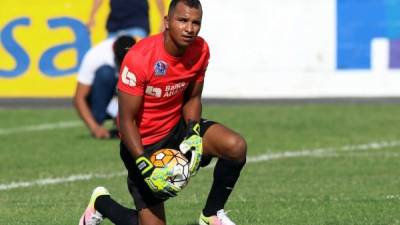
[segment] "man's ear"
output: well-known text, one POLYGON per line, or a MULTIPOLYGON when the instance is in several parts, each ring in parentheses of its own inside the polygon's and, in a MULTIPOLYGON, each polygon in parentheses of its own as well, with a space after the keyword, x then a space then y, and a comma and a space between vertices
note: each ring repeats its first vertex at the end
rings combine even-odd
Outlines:
POLYGON ((168 16, 164 16, 164 26, 167 31, 169 28, 169 24, 168 23, 169 19, 168 16))

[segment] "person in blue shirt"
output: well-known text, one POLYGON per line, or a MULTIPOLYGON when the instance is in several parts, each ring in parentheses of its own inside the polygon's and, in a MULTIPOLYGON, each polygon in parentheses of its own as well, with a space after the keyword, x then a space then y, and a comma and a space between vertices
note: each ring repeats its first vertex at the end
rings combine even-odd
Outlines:
MULTIPOLYGON (((149 20, 149 6, 147 0, 109 0, 110 8, 110 12, 108 16, 107 21, 106 27, 108 34, 108 38, 118 36, 123 34, 130 35, 138 39, 144 38, 149 35, 150 31, 149 20)), ((89 19, 86 25, 90 30, 95 24, 95 17, 98 10, 102 4, 104 0, 93 0, 93 2, 90 14, 89 19)), ((156 0, 158 10, 161 16, 161 24, 163 24, 163 19, 165 11, 165 6, 163 0, 156 0)), ((164 28, 160 25, 160 32, 164 28)))

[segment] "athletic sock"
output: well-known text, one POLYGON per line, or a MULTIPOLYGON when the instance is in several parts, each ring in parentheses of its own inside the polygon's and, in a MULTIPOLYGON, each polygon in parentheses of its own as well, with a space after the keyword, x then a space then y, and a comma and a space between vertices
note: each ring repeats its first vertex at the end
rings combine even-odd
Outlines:
POLYGON ((95 209, 99 212, 105 217, 112 221, 115 225, 138 225, 138 214, 136 210, 127 208, 121 205, 115 201, 108 195, 102 195, 97 198, 95 202, 95 209))
POLYGON ((241 162, 234 161, 230 160, 219 159, 214 169, 214 180, 209 194, 207 200, 205 207, 203 211, 204 216, 209 216, 216 215, 217 211, 224 208, 224 206, 228 199, 240 175, 241 170, 245 164, 245 161, 241 162))

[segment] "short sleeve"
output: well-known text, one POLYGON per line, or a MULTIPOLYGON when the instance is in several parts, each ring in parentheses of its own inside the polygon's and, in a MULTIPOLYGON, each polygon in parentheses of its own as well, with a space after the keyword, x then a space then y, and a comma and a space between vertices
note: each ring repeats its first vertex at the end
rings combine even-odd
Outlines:
POLYGON ((84 84, 88 85, 92 85, 95 77, 96 70, 102 66, 106 65, 110 66, 114 68, 115 66, 114 59, 112 51, 112 47, 113 39, 109 39, 100 43, 87 51, 83 59, 79 69, 77 78, 78 82, 84 84))
POLYGON ((93 59, 93 51, 91 51, 89 50, 83 59, 79 69, 77 78, 78 82, 87 85, 92 85, 94 79, 94 75, 95 71, 97 64, 96 66, 97 61, 93 59))
POLYGON ((145 68, 143 57, 138 54, 133 47, 127 54, 124 59, 122 63, 118 81, 118 89, 121 91, 131 95, 140 96, 144 95, 146 79, 145 68))

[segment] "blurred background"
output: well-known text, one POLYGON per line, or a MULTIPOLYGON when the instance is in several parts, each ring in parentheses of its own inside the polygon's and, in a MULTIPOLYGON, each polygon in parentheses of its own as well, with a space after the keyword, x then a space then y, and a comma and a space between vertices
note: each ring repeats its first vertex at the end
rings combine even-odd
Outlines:
MULTIPOLYGON (((22 0, 16 1, 4 0, 0 12, 0 29, 1 34, 0 53, 0 97, 47 98, 72 97, 75 90, 77 72, 85 53, 94 45, 107 38, 106 28, 106 20, 110 10, 108 0, 101 4, 96 15, 96 23, 90 33, 86 27, 93 1, 69 0, 52 1, 48 0, 22 0)), ((156 32, 160 24, 160 16, 155 5, 155 1, 149 0, 149 11, 152 34, 156 32)), ((170 1, 164 0, 167 5, 170 1)))
MULTIPOLYGON (((304 98, 359 97, 400 97, 400 12, 400 0, 297 0, 253 0, 247 3, 237 0, 225 1, 203 0, 204 15, 201 35, 206 39, 211 47, 211 59, 204 94, 207 98, 304 98)), ((0 46, 0 98, 28 98, 70 98, 75 90, 77 72, 84 54, 90 47, 106 38, 105 23, 109 8, 108 4, 102 4, 97 15, 95 27, 90 34, 85 27, 92 1, 66 0, 53 1, 47 0, 34 1, 30 0, 21 0, 17 1, 5 0, 0 10, 1 41, 0 46)), ((152 35, 158 30, 160 16, 155 6, 155 1, 149 0, 152 35)))

